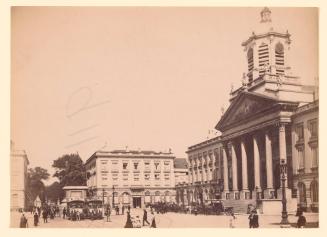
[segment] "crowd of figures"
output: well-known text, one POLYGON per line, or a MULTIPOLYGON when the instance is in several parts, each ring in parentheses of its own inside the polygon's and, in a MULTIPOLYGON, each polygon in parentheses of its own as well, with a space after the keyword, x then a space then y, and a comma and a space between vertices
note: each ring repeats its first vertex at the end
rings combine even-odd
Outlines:
MULTIPOLYGON (((207 214, 204 210, 201 211, 201 206, 196 206, 182 207, 175 204, 170 204, 162 202, 147 205, 143 210, 143 217, 141 222, 140 214, 132 215, 130 206, 124 206, 120 208, 117 206, 113 208, 116 215, 125 215, 126 211, 126 222, 123 228, 140 228, 143 226, 148 226, 151 228, 156 228, 157 226, 155 214, 164 214, 168 212, 179 212, 192 214, 196 215, 201 214, 207 214)), ((73 208, 67 208, 65 206, 62 210, 62 218, 74 221, 78 221, 84 219, 87 215, 91 220, 102 219, 106 215, 107 221, 111 221, 112 208, 108 204, 105 209, 100 208, 94 209, 80 210, 73 208)), ((43 205, 45 206, 32 208, 31 213, 33 217, 33 223, 35 227, 37 227, 41 218, 43 219, 43 223, 48 223, 48 219, 53 219, 57 217, 61 217, 60 208, 56 205, 52 206, 48 205, 43 205)), ((259 228, 259 218, 257 209, 253 208, 249 213, 248 219, 249 221, 249 228, 259 228)), ((306 219, 301 210, 298 210, 296 214, 298 219, 296 224, 297 228, 304 228, 306 225, 306 219)), ((235 223, 236 217, 232 209, 228 212, 224 214, 230 215, 229 224, 230 228, 235 228, 235 223)), ((28 228, 28 219, 23 211, 20 218, 20 228, 28 228)), ((221 210, 225 210, 222 205, 216 207, 221 210)))
MULTIPOLYGON (((53 219, 56 217, 60 217, 60 211, 59 206, 53 206, 45 205, 42 207, 35 207, 31 208, 31 211, 30 211, 33 216, 33 223, 36 228, 39 224, 40 218, 44 219, 43 220, 43 223, 48 223, 48 219, 53 219)), ((28 226, 28 221, 24 213, 22 213, 20 220, 20 228, 27 228, 28 226)))

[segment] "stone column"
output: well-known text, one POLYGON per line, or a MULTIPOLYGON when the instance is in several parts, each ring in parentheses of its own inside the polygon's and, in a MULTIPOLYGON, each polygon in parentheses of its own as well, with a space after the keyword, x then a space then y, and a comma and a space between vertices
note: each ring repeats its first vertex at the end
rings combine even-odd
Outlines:
POLYGON ((232 186, 232 190, 234 194, 233 196, 235 200, 235 193, 239 192, 238 191, 238 181, 237 164, 237 159, 235 149, 235 144, 233 143, 231 143, 231 147, 232 169, 232 181, 233 185, 232 186))
POLYGON ((224 190, 222 195, 223 199, 226 199, 226 194, 229 193, 228 176, 228 163, 227 156, 228 152, 227 147, 223 147, 223 174, 224 186, 224 190))
POLYGON ((273 173, 272 154, 272 145, 271 136, 268 131, 267 133, 266 131, 265 138, 265 145, 266 163, 266 168, 267 184, 267 188, 264 192, 264 196, 266 199, 270 199, 271 197, 271 192, 274 191, 273 186, 273 173))
POLYGON ((242 187, 241 198, 243 199, 247 199, 248 187, 248 179, 247 160, 247 156, 245 148, 245 144, 244 141, 241 141, 241 148, 242 166, 242 187))
POLYGON ((260 175, 260 158, 259 153, 258 138, 255 134, 253 137, 253 144, 254 148, 253 152, 254 158, 254 188, 256 192, 261 192, 260 175))

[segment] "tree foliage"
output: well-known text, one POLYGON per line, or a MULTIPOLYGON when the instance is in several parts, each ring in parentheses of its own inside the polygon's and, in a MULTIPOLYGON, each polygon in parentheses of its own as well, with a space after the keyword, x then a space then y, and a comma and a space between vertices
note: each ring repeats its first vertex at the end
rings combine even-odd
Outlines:
POLYGON ((82 160, 79 155, 80 154, 66 154, 56 159, 58 160, 54 160, 52 167, 54 167, 56 170, 53 176, 58 178, 61 186, 67 186, 86 185, 86 172, 83 161, 82 160))
POLYGON ((40 167, 36 167, 34 168, 29 168, 27 174, 27 194, 31 205, 33 205, 32 203, 38 195, 43 202, 45 197, 44 194, 45 186, 42 180, 46 180, 48 179, 50 175, 46 169, 40 167))
POLYGON ((62 199, 63 193, 62 187, 59 182, 56 181, 50 185, 45 187, 45 192, 48 200, 53 201, 51 202, 56 202, 59 200, 57 199, 62 199))

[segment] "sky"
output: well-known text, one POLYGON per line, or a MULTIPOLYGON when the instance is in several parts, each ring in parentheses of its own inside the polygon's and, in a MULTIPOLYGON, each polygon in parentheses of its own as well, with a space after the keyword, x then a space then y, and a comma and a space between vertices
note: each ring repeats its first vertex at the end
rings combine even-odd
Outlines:
MULTIPOLYGON (((11 36, 11 139, 15 144, 15 148, 26 150, 31 167, 40 166, 47 169, 53 174, 52 161, 65 154, 78 152, 84 161, 97 150, 130 149, 139 149, 161 151, 171 150, 178 158, 186 158, 185 152, 188 147, 207 139, 209 130, 213 130, 221 115, 221 108, 227 109, 231 84, 235 89, 241 84, 242 74, 247 71, 246 55, 241 45, 254 31, 259 33, 266 28, 260 21, 260 12, 263 8, 181 7, 12 7, 11 36)), ((291 35, 290 65, 294 76, 300 76, 302 84, 314 84, 314 78, 318 76, 318 11, 314 8, 271 8, 274 28, 283 32, 288 30, 291 35)), ((211 131, 209 137, 217 135, 211 131)))

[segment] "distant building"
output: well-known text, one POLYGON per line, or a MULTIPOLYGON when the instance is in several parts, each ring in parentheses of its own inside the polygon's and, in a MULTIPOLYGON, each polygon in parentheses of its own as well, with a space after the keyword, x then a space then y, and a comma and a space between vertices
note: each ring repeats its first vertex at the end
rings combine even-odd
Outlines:
POLYGON ((93 197, 104 197, 104 202, 112 205, 114 195, 114 205, 137 207, 143 207, 147 204, 154 203, 161 201, 169 203, 175 202, 175 184, 174 161, 175 157, 171 152, 165 153, 166 152, 143 151, 114 150, 112 151, 97 151, 87 160, 85 164, 88 176, 87 183, 90 192, 93 197))
POLYGON ((189 179, 188 174, 188 164, 186 159, 184 158, 176 158, 174 161, 174 165, 175 181, 175 185, 184 184, 188 184, 189 179))
POLYGON ((10 156, 11 156, 10 162, 11 172, 10 171, 11 177, 11 210, 14 210, 23 209, 27 207, 27 195, 26 191, 27 177, 27 167, 29 163, 29 161, 26 152, 23 150, 16 150, 14 147, 13 143, 11 143, 11 152, 10 156))
POLYGON ((318 100, 312 103, 299 107, 292 117, 293 122, 292 127, 292 146, 293 168, 293 189, 297 191, 297 197, 299 206, 309 211, 318 211, 319 196, 318 191, 318 183, 319 179, 318 170, 319 165, 318 152, 318 110, 318 100))
POLYGON ((221 198, 222 185, 223 177, 223 166, 222 145, 220 137, 216 137, 205 141, 189 147, 187 151, 189 163, 189 186, 184 192, 187 198, 187 203, 193 203, 204 204, 208 202, 213 199, 221 198))

